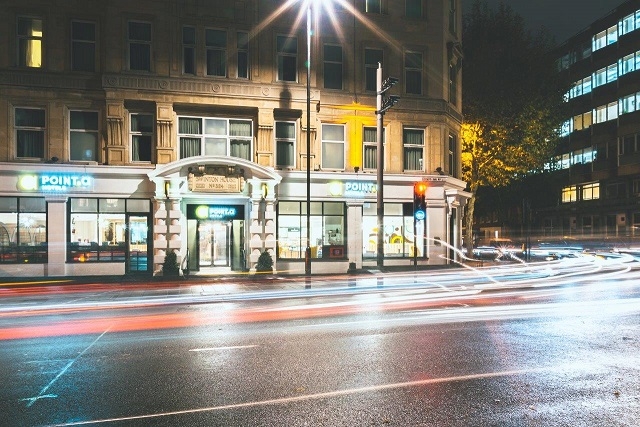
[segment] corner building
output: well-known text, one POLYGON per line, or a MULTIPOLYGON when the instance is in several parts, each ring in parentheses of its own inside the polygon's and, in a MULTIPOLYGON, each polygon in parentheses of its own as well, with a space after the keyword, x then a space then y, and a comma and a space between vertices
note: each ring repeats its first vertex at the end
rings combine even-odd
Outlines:
POLYGON ((468 197, 460 178, 461 70, 461 11, 457 0, 363 0, 314 2, 310 42, 309 116, 307 112, 307 52, 306 5, 305 1, 151 0, 131 1, 6 0, 0 7, 0 277, 111 274, 158 274, 168 251, 176 251, 181 268, 202 274, 253 271, 262 251, 270 251, 278 273, 304 273, 307 229, 306 188, 309 184, 312 273, 330 273, 377 265, 377 216, 376 71, 380 63, 385 75, 400 79, 390 92, 401 96, 401 102, 384 114, 384 265, 447 264, 456 256, 451 247, 459 246, 462 209, 468 197), (428 181, 426 220, 413 221, 413 183, 428 181), (307 158, 312 168, 307 183, 307 158))

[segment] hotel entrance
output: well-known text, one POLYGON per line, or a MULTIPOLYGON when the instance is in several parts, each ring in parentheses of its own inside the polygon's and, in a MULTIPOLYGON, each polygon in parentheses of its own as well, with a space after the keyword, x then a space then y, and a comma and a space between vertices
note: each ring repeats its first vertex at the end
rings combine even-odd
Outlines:
POLYGON ((229 267, 231 260, 232 237, 231 232, 231 221, 214 221, 205 220, 198 222, 199 267, 229 267))
POLYGON ((246 270, 245 261, 245 250, 244 205, 187 205, 187 267, 189 271, 214 274, 229 271, 242 271, 246 270))

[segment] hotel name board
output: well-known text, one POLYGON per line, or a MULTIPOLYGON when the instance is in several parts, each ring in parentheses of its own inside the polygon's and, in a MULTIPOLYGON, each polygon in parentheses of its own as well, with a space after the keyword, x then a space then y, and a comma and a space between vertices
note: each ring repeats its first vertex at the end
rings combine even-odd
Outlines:
POLYGON ((376 195, 377 191, 377 185, 375 182, 359 181, 334 181, 329 183, 329 192, 331 196, 359 197, 363 197, 376 195))
POLYGON ((87 191, 93 189, 94 181, 93 177, 89 175, 60 173, 42 173, 40 174, 25 174, 19 176, 17 185, 18 189, 26 191, 58 192, 63 193, 77 191, 87 191))
POLYGON ((242 191, 244 182, 244 179, 240 177, 230 177, 215 175, 204 175, 200 176, 190 175, 188 178, 188 189, 193 192, 218 193, 238 193, 242 191))

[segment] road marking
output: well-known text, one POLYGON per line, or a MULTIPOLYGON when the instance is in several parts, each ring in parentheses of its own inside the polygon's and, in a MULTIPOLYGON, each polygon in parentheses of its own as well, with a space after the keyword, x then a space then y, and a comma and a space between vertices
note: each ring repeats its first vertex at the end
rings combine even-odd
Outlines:
POLYGON ((525 374, 544 371, 559 370, 558 367, 539 368, 483 373, 441 378, 436 378, 364 387, 319 393, 274 399, 216 406, 143 415, 72 422, 52 425, 52 427, 61 427, 130 421, 200 413, 255 407, 269 405, 277 405, 310 400, 331 398, 361 393, 375 392, 383 390, 404 388, 451 382, 457 382, 481 379, 486 379, 525 374))
POLYGON ((219 347, 199 348, 191 349, 188 351, 193 352, 216 351, 226 350, 239 349, 258 347, 258 345, 247 345, 243 346, 233 346, 219 347))
POLYGON ((58 396, 54 394, 44 394, 61 376, 65 374, 68 369, 81 357, 99 340, 107 333, 109 329, 107 329, 101 334, 90 344, 63 368, 46 386, 41 389, 37 396, 26 398, 20 399, 20 401, 27 401, 27 407, 31 407, 36 401, 42 398, 55 398, 58 396))

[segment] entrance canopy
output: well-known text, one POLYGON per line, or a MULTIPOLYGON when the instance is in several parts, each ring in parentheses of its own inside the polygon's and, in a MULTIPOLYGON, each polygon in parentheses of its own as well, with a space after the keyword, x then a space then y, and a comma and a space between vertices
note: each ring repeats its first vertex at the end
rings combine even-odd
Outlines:
POLYGON ((190 172, 197 171, 200 167, 213 166, 224 166, 232 168, 237 172, 241 172, 242 176, 247 180, 252 178, 267 181, 272 181, 277 185, 283 178, 272 169, 261 166, 253 162, 240 158, 228 156, 198 156, 181 159, 177 161, 162 165, 157 165, 155 169, 147 175, 152 181, 155 178, 169 178, 186 177, 190 172))

